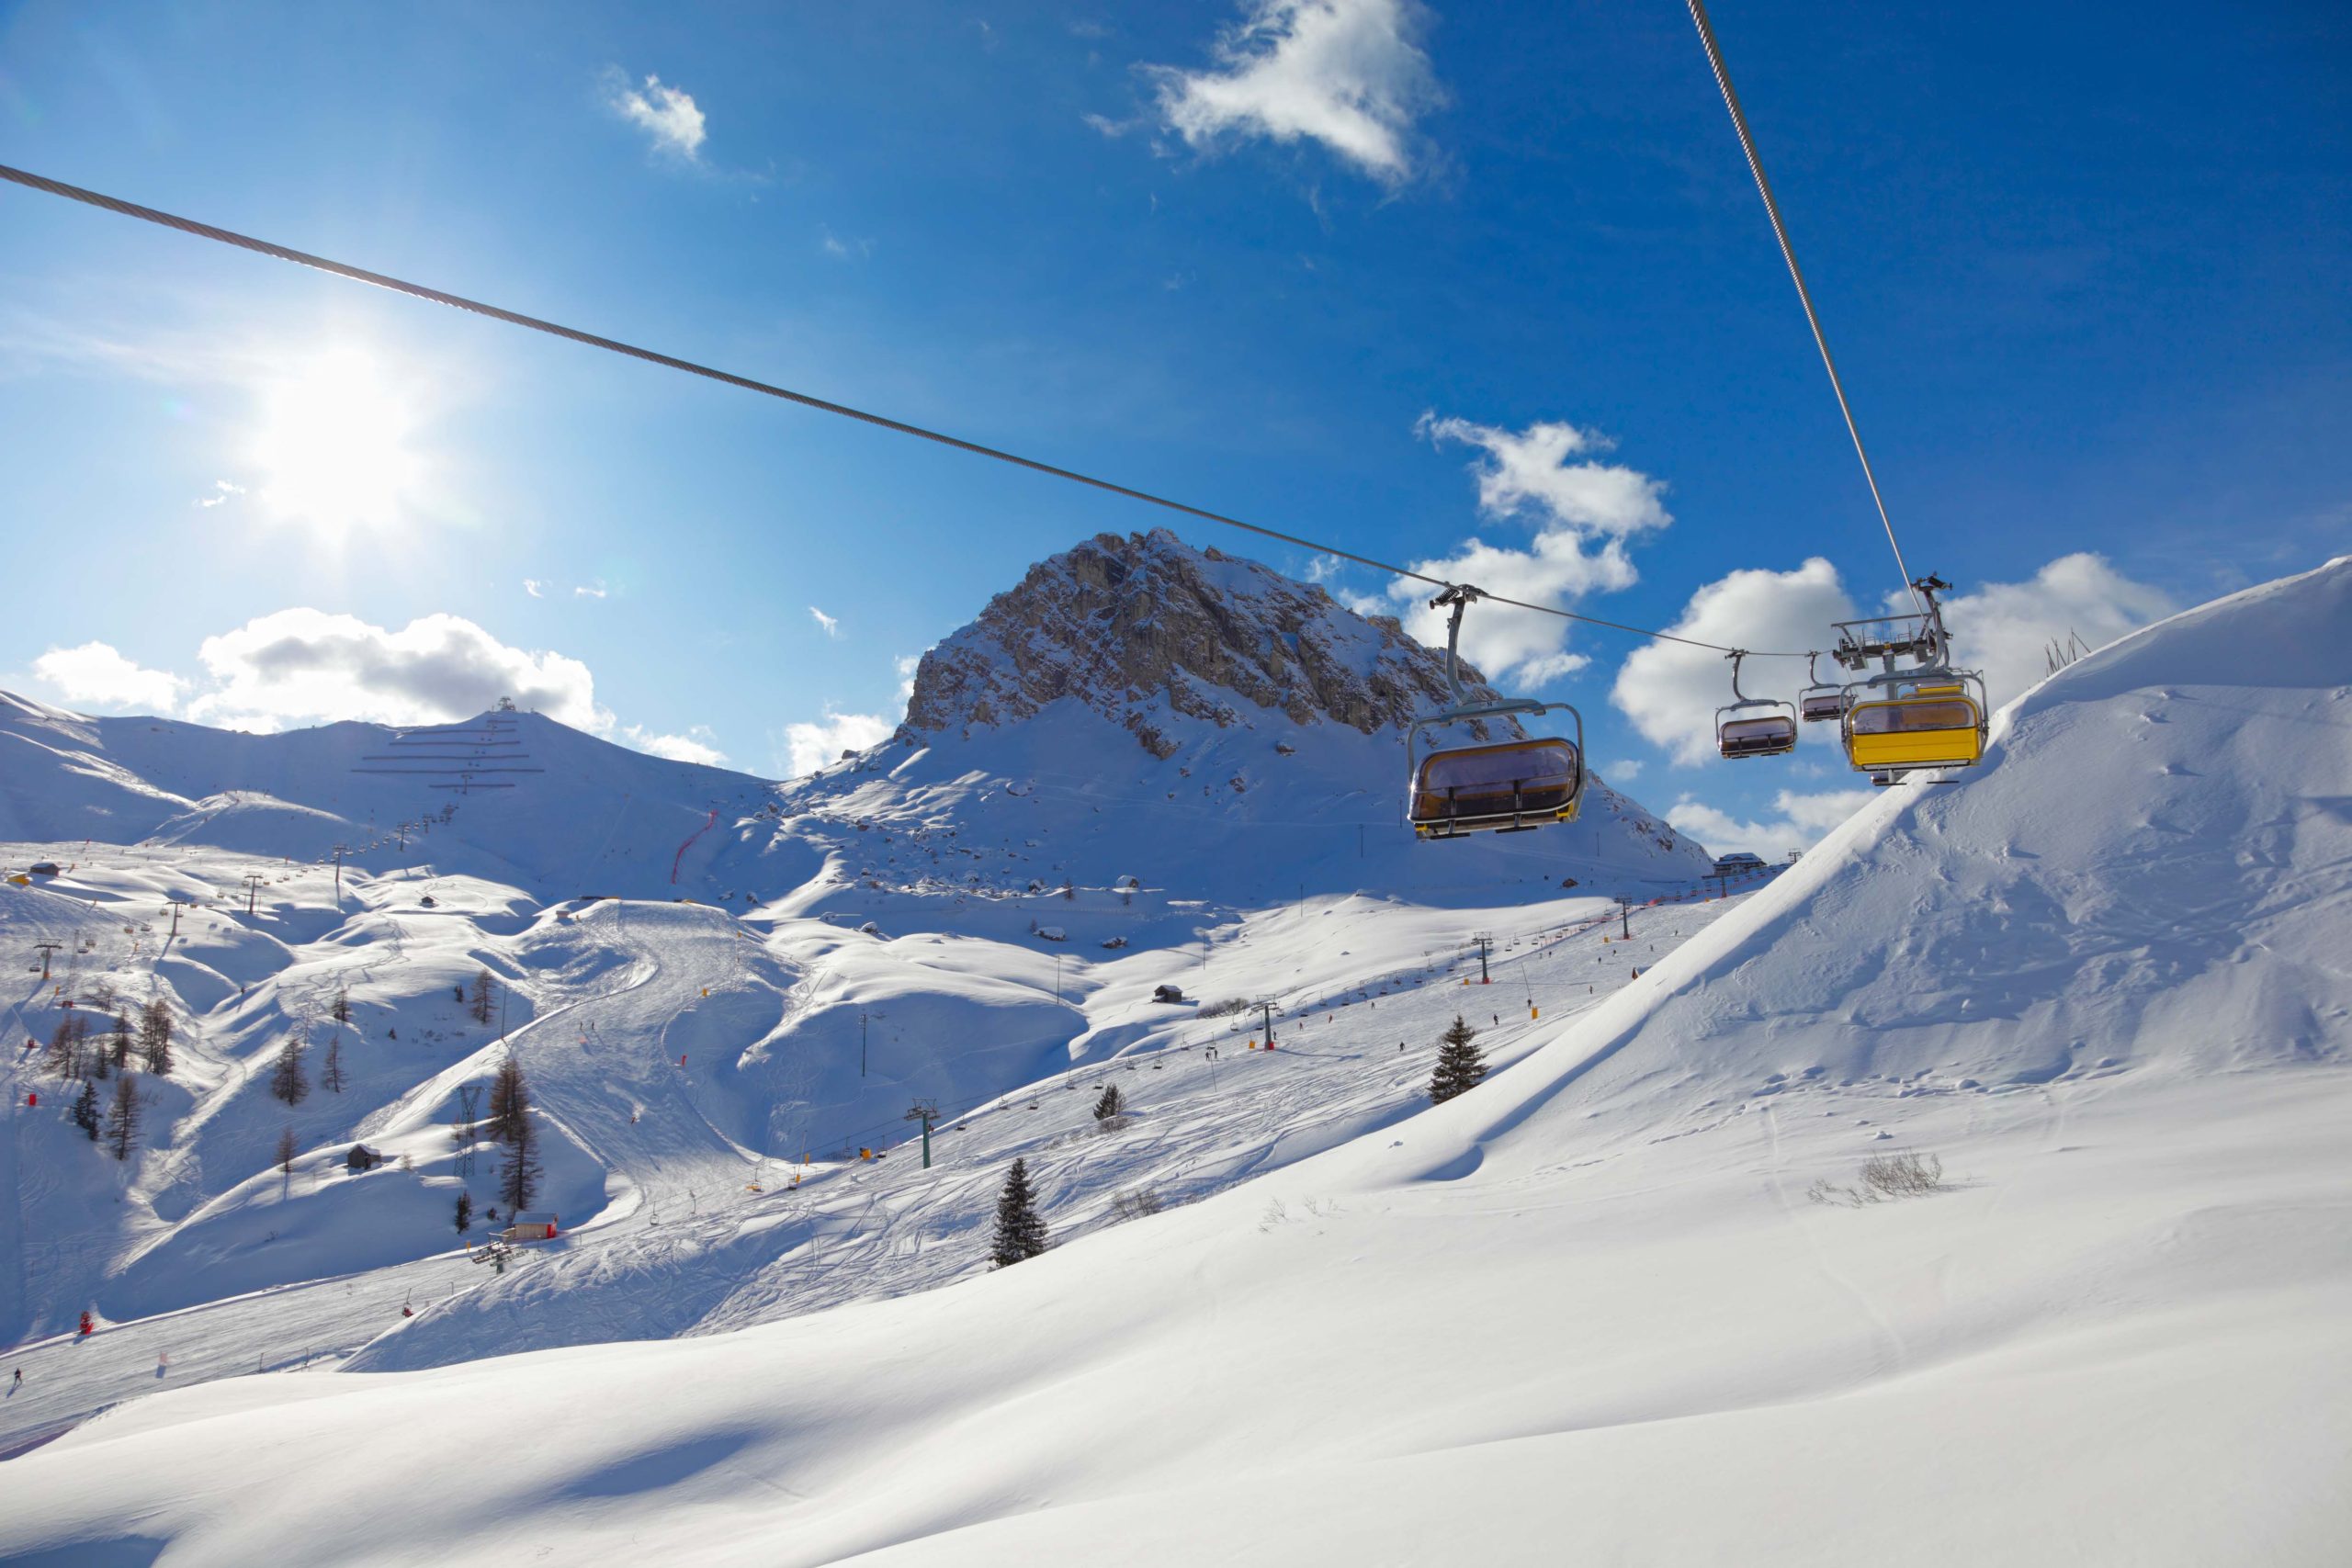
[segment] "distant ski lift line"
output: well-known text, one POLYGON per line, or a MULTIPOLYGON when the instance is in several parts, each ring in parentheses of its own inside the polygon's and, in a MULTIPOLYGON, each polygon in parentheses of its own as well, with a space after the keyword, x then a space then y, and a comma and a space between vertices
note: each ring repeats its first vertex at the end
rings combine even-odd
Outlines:
MULTIPOLYGON (((384 289, 752 391, 1268 538, 1442 589, 1455 586, 1444 580, 1306 538, 905 422, 322 257, 0 164, 0 180, 384 289)), ((1728 647, 1487 592, 1491 603, 1647 638, 1730 653, 1728 647)), ((1808 659, 1808 652, 1746 649, 1747 658, 1808 659)))

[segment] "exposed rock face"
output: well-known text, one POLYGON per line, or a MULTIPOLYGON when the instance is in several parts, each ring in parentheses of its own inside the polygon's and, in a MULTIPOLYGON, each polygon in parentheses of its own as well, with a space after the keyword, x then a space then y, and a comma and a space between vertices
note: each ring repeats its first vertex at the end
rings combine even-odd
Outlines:
MULTIPOLYGON (((1256 563, 1186 545, 1165 529, 1123 537, 1106 533, 1032 568, 1019 586, 996 597, 975 622, 922 657, 901 735, 912 740, 1017 722, 1058 699, 1072 698, 1128 729, 1145 749, 1164 759, 1179 748, 1163 728, 1170 714, 1227 727, 1246 720, 1234 698, 1282 714, 1302 727, 1329 721, 1370 735, 1448 703, 1444 656, 1416 643, 1394 617, 1358 615, 1315 585, 1300 584, 1256 563)), ((1464 695, 1492 699, 1481 675, 1463 667, 1464 695)))

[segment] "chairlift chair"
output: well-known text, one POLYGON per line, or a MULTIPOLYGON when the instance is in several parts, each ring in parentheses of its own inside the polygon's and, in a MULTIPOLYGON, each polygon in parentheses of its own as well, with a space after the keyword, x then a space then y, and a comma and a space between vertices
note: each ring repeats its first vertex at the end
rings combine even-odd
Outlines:
POLYGON ((1716 729, 1720 754, 1728 760, 1780 755, 1792 750, 1797 743, 1798 721, 1794 705, 1783 700, 1746 697, 1739 688, 1739 667, 1747 653, 1736 649, 1728 655, 1733 663, 1734 701, 1716 711, 1716 729))
POLYGON ((1808 655, 1808 685, 1800 693, 1798 703, 1801 720, 1808 723, 1838 721, 1852 700, 1842 683, 1822 682, 1817 674, 1817 652, 1808 655))
POLYGON ((1845 667, 1860 672, 1877 660, 1879 671, 1847 688, 1848 704, 1841 718, 1841 736, 1850 764, 1883 787, 1915 771, 1973 766, 1983 759, 1989 705, 1981 674, 1951 668, 1951 644, 1937 596, 1950 585, 1930 575, 1912 583, 1923 607, 1918 613, 1840 624, 1837 659, 1845 667), (1897 659, 1916 660, 1912 668, 1897 669, 1897 659))
POLYGON ((1981 761, 1987 730, 1987 707, 1982 678, 1970 671, 1907 671, 1900 680, 1869 682, 1843 719, 1843 736, 1849 761, 1857 770, 1872 773, 1874 782, 1893 782, 1905 773, 1925 769, 1973 766, 1981 761))
POLYGON ((1408 730, 1408 822, 1421 840, 1453 839, 1482 831, 1518 832, 1576 819, 1586 784, 1581 716, 1571 705, 1516 697, 1484 703, 1464 703, 1458 676, 1458 633, 1466 604, 1484 595, 1475 587, 1454 584, 1431 599, 1432 607, 1450 607, 1447 674, 1453 705, 1412 722, 1408 730), (1452 725, 1516 717, 1539 717, 1555 711, 1566 711, 1574 725, 1575 738, 1531 737, 1420 750, 1423 731, 1452 725))

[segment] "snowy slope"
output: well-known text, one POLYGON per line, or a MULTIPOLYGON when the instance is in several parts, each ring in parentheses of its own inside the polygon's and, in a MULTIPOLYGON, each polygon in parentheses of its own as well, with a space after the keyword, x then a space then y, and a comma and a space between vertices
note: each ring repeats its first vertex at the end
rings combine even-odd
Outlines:
POLYGON ((2342 1479, 2352 1450, 2352 1172, 2343 1161, 2352 874, 2352 559, 2177 617, 2061 673, 2006 713, 1992 765, 1952 785, 1898 788, 1787 875, 1476 1092, 1235 1190, 956 1287, 684 1343, 591 1347, 383 1377, 243 1380, 140 1402, 0 1469, 0 1553, 206 1562, 563 1560, 704 1562, 1382 1561, 2337 1562, 2352 1530, 2342 1479), (1939 1151, 1961 1182, 1937 1197, 1856 1209, 1805 1203, 1805 1189, 1890 1143, 1939 1151))
MULTIPOLYGON (((165 719, 85 717, 0 693, 0 840, 65 846, 81 842, 182 844, 311 863, 347 844, 346 863, 385 873, 430 858, 443 873, 483 875, 549 900, 595 891, 669 897, 673 860, 716 808, 732 817, 759 810, 772 787, 745 774, 653 758, 590 737, 535 713, 488 714, 464 724, 406 730, 354 722, 262 736, 165 719), (451 810, 429 839, 394 833, 395 825, 451 810)), ((779 879, 807 873, 798 862, 777 872, 779 879)))
POLYGON ((1780 1082, 2035 1085, 2138 1066, 2169 1075, 2343 1060, 2352 1029, 2352 563, 2341 562, 2195 610, 2098 652, 2019 698, 1998 716, 1986 768, 1962 784, 1897 789, 1858 814, 1746 912, 1658 970, 1656 997, 1628 997, 1610 1021, 1577 1097, 1679 1106, 1695 1095, 1768 1092, 1780 1082))
MULTIPOLYGON (((523 712, 413 730, 356 724, 263 737, 153 718, 96 719, 0 698, 0 864, 60 861, 65 874, 0 891, 0 942, 14 957, 59 941, 59 974, 0 995, 12 1039, 45 1042, 62 1020, 164 1001, 181 1034, 174 1072, 139 1077, 144 1122, 132 1159, 116 1165, 65 1120, 77 1086, 14 1052, 0 1154, 18 1178, 0 1213, 0 1337, 58 1336, 88 1309, 118 1337, 79 1400, 42 1394, 0 1415, 0 1444, 104 1404, 133 1342, 198 1363, 172 1322, 203 1308, 207 1345, 254 1346, 261 1365, 363 1344, 394 1304, 476 1289, 476 1314, 571 1275, 602 1282, 595 1297, 537 1314, 514 1344, 639 1337, 782 1316, 840 1295, 776 1282, 797 1269, 792 1228, 761 1223, 757 1246, 721 1245, 763 1173, 806 1161, 820 1186, 862 1147, 900 1144, 912 1098, 960 1117, 1049 1077, 1205 1043, 1188 1010, 1150 1000, 1169 982, 1198 998, 1270 996, 1284 1026, 1351 985, 1373 992, 1459 964, 1471 932, 1589 924, 1604 897, 1687 894, 1706 857, 1634 804, 1596 784, 1584 822, 1505 843, 1415 846, 1395 821, 1404 717, 1440 699, 1442 662, 1390 621, 1362 619, 1315 589, 1164 534, 1097 539, 1043 564, 926 660, 905 730, 889 744, 792 786, 641 756, 523 712), (548 1174, 539 1196, 574 1235, 542 1280, 449 1270, 455 1196, 494 1201, 495 1150, 450 1139, 465 1100, 511 1051, 531 1077, 548 1174), (293 1107, 272 1094, 272 1063, 289 1039, 308 1042, 313 1093, 293 1107), (461 992, 483 970, 502 993, 492 1020, 468 1018, 461 992), (355 1177, 343 1156, 362 1141, 395 1163, 355 1177), (332 1044, 343 1081, 321 1079, 332 1044)), ((1236 1120, 1220 1100, 1160 1126, 1159 1151, 1126 1174, 1199 1195, 1397 1111, 1419 1066, 1343 1078, 1328 1103, 1236 1120)), ((398 1349, 406 1365, 480 1352, 479 1338, 436 1311, 398 1349)), ((849 1294, 891 1293, 941 1277, 891 1262, 849 1294)), ((1068 1190, 1102 1201, 1112 1173, 1072 1166, 1068 1190)), ((881 1228, 823 1222, 827 1241, 871 1245, 881 1228)), ((1023 1148, 1025 1134, 991 1125, 972 1150, 1023 1148)), ((1443 1019, 1399 1024, 1419 1050, 1443 1019)), ((240 1365, 208 1348, 210 1373, 240 1365)))

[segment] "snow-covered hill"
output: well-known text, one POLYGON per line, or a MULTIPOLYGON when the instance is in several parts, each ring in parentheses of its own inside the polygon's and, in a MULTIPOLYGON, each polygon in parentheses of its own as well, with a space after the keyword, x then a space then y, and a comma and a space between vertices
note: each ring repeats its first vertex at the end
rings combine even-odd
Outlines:
MULTIPOLYGON (((586 1347, 388 1376, 242 1380, 138 1402, 0 1469, 0 1552, 35 1561, 436 1561, 919 1562, 2336 1562, 2351 1535, 2352 1169, 2344 1159, 2352 953, 2352 558, 2174 618, 2065 670, 2004 714, 1990 765, 1952 784, 1897 787, 1801 864, 1579 1018, 1531 1031, 1518 1065, 1473 1092, 1240 1186, 955 1287, 684 1342, 586 1347), (1934 1196, 1853 1207, 1804 1198, 1887 1147, 1936 1152, 1955 1180, 1934 1196)), ((889 780, 885 773, 818 781, 810 795, 836 801, 889 780)))
MULTIPOLYGON (((628 751, 526 712, 406 731, 354 724, 249 736, 162 719, 94 718, 0 697, 0 863, 56 861, 63 874, 0 887, 0 937, 20 957, 52 942, 57 973, 1 998, 16 1039, 40 1044, 70 1015, 100 1019, 160 999, 181 1034, 169 1075, 140 1075, 143 1122, 130 1160, 106 1158, 66 1116, 77 1089, 36 1050, 12 1053, 14 1204, 0 1205, 0 1336, 21 1340, 66 1331, 85 1309, 111 1325, 206 1308, 213 1337, 244 1345, 327 1281, 444 1303, 463 1279, 479 1312, 552 1281, 495 1280, 447 1267, 458 1190, 492 1203, 495 1157, 451 1140, 467 1099, 509 1053, 525 1065, 544 1124, 542 1201, 576 1240, 560 1267, 609 1287, 535 1316, 507 1345, 675 1333, 807 1309, 806 1294, 757 1285, 797 1234, 720 1247, 698 1223, 805 1168, 814 1186, 913 1132, 903 1119, 919 1097, 952 1117, 1113 1058, 1185 1051, 1235 1028, 1151 999, 1168 983, 1200 999, 1267 997, 1287 1028, 1352 989, 1434 979, 1479 929, 1506 936, 1588 925, 1609 894, 1641 899, 1690 891, 1705 859, 1638 806, 1596 784, 1586 821, 1503 843, 1414 845, 1395 817, 1404 762, 1399 727, 1443 689, 1442 660, 1264 567, 1193 549, 1167 535, 1102 538, 1044 564, 924 661, 907 727, 888 745, 786 785, 628 751), (289 1105, 275 1092, 273 1066, 290 1039, 307 1043, 313 1092, 289 1105), (495 1013, 470 1017, 465 992, 486 971, 500 992, 495 1013), (343 1160, 356 1142, 394 1163, 363 1178, 343 1160)), ((1380 1072, 1336 1088, 1321 1117, 1229 1125, 1220 1110, 1170 1136, 1195 1193, 1299 1156, 1305 1124, 1389 1116, 1413 1073, 1380 1072)), ((481 1353, 450 1313, 431 1313, 399 1350, 411 1363, 481 1353)), ((61 1420, 103 1402, 48 1399, 0 1414, 3 1442, 33 1410, 61 1420)), ((1560 1005, 1587 1005, 1622 977, 1597 973, 1560 1005)), ((325 1348, 364 1340, 356 1313, 326 1332, 325 1348)), ((858 1294, 909 1289, 914 1276, 883 1269, 858 1294)), ((317 1348, 322 1318, 302 1308, 306 1348, 317 1348)), ((1399 1027, 1419 1046, 1443 1021, 1399 1027)))

